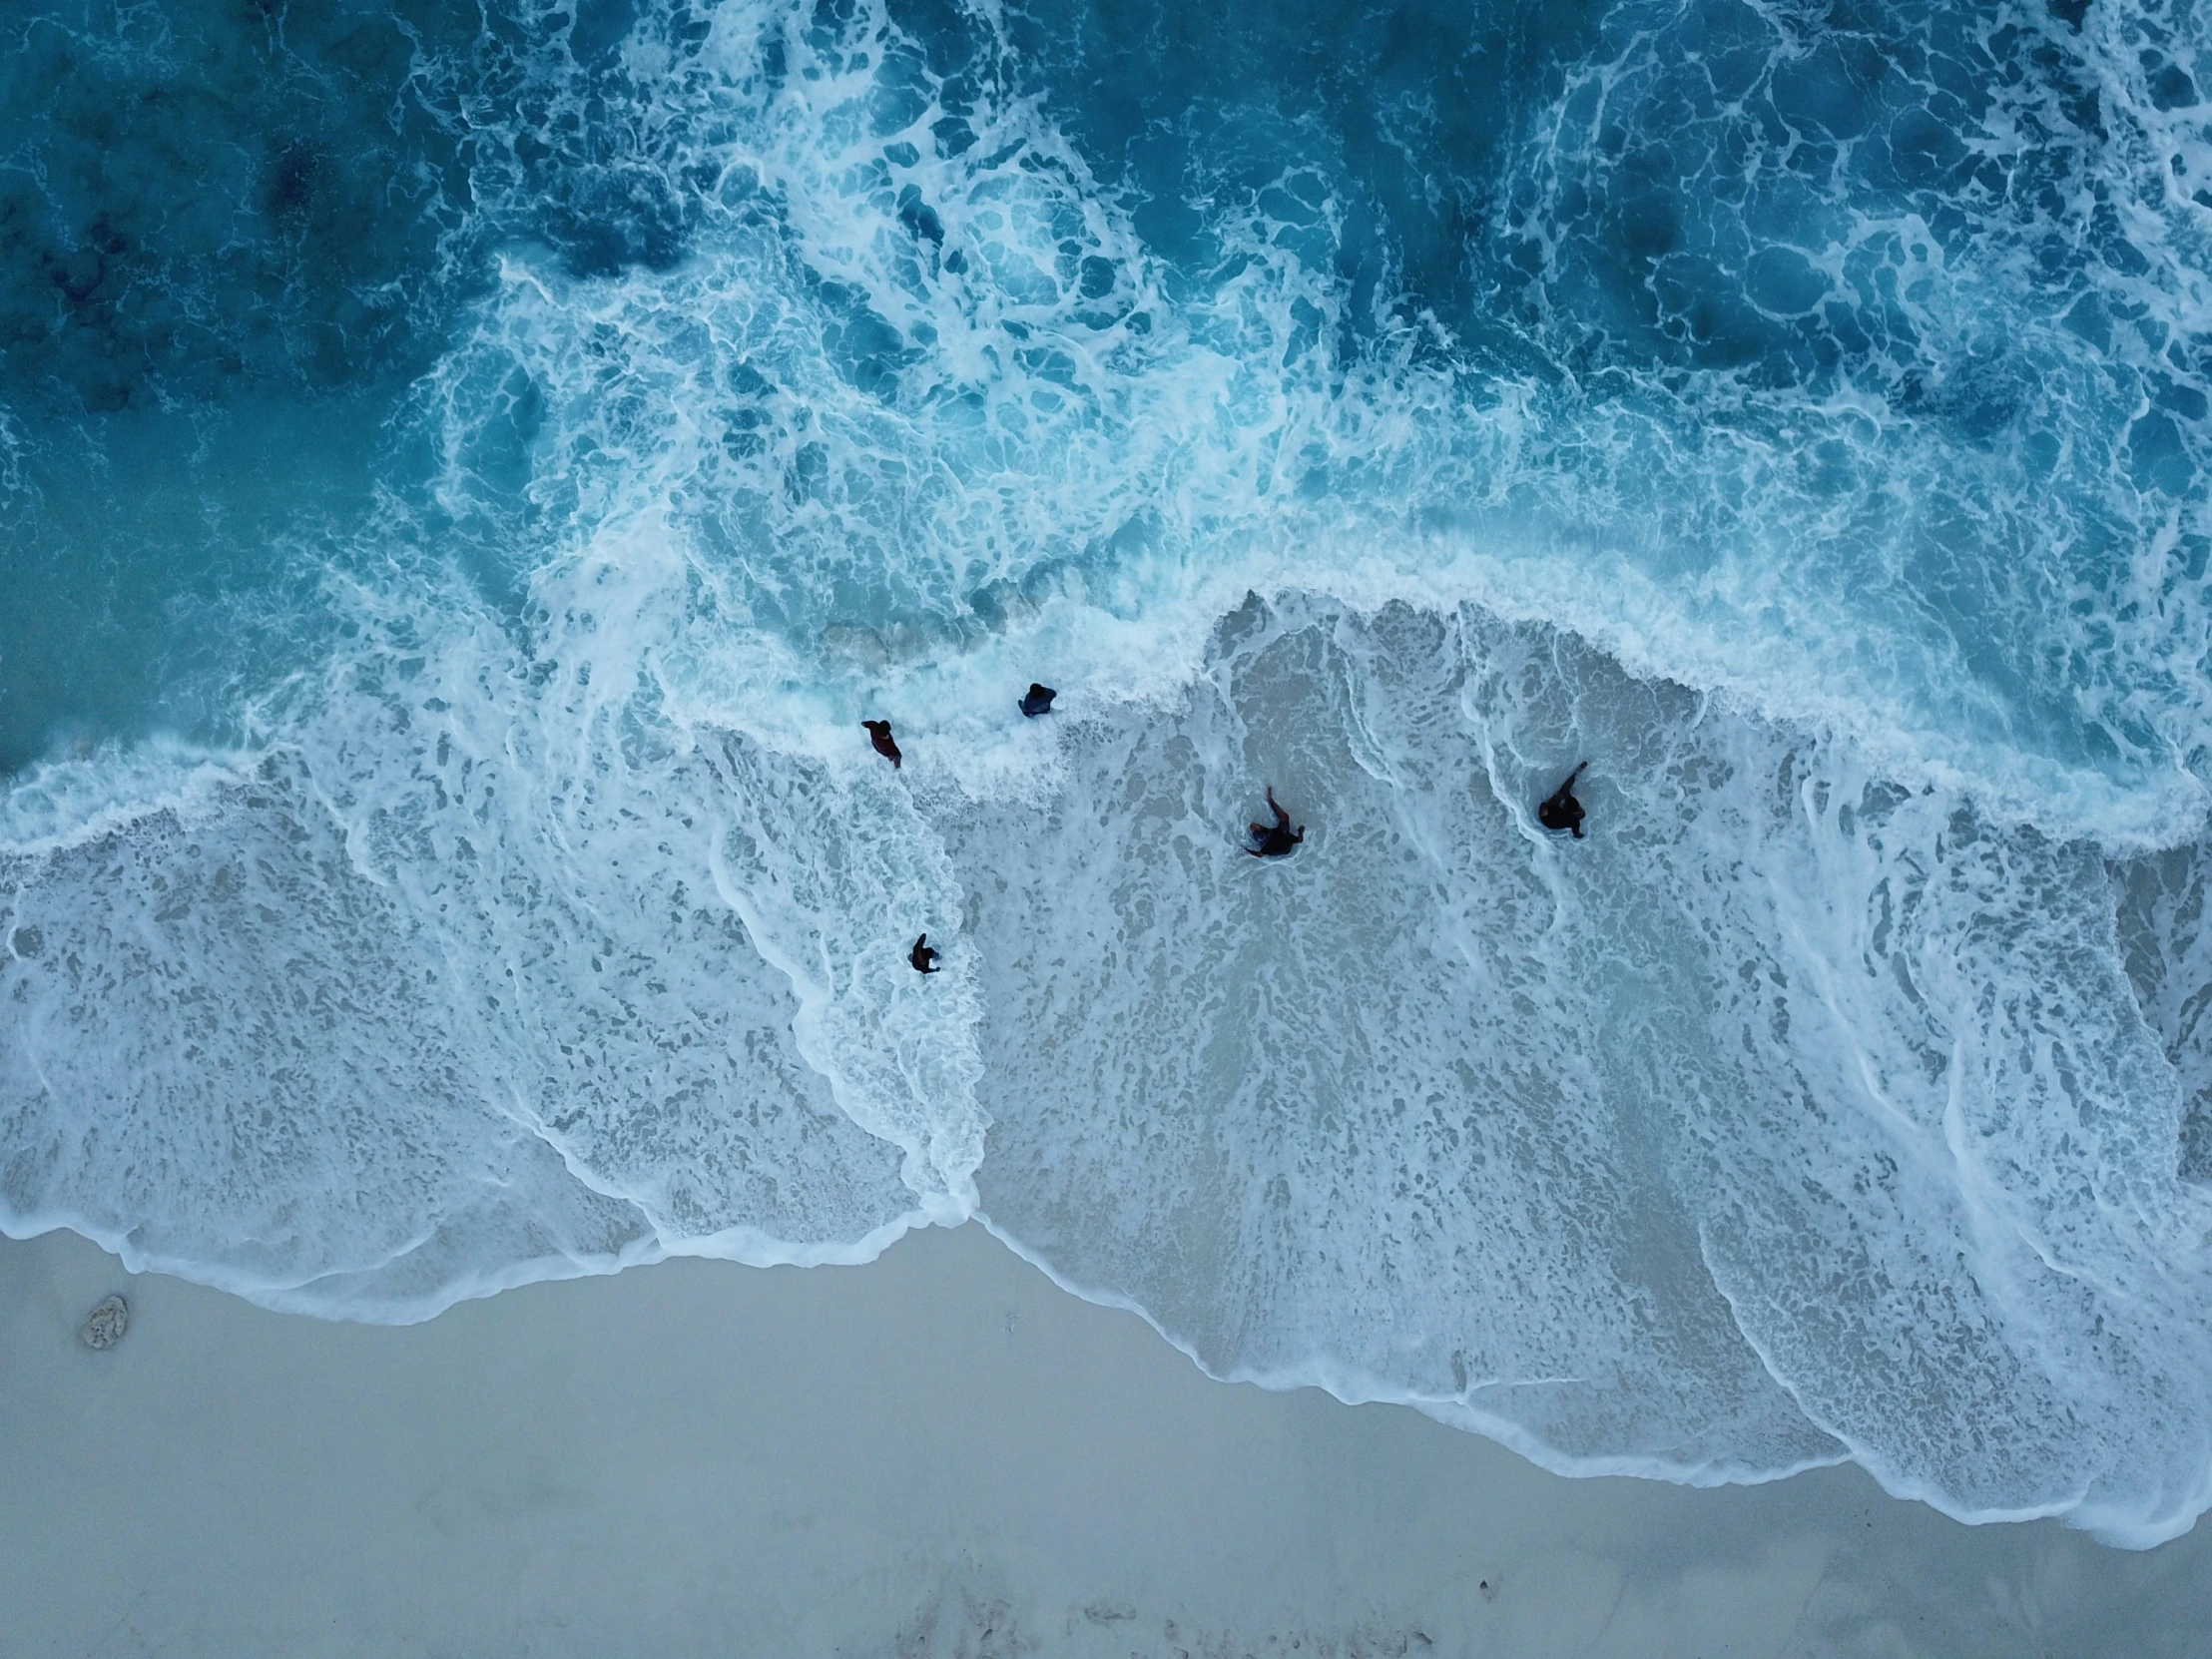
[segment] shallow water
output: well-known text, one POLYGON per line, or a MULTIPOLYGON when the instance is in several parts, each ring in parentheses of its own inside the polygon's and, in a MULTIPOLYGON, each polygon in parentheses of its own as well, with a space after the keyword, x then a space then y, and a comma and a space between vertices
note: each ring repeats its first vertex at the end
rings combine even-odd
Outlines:
POLYGON ((907 1226, 978 1216, 1083 1293, 1136 1306, 1213 1373, 1409 1401, 1565 1469, 1744 1480, 1843 1458, 1964 1517, 2059 1513, 2117 1543, 2152 1544, 2212 1505, 2212 1077, 2205 445, 2212 358, 2206 28, 2192 9, 1663 6, 637 5, 289 8, 211 2, 150 12, 51 3, 6 24, 0 321, 0 1223, 76 1227, 126 1255, 286 1309, 404 1321, 516 1282, 690 1251, 759 1262, 864 1260, 907 1226), (1295 858, 1261 865, 1238 844, 1271 784, 1311 832, 1295 858), (1532 805, 1586 758, 1587 840, 1544 834, 1532 805), (1060 688, 1061 714, 1025 723, 1012 703, 1032 677, 1060 688), (892 718, 908 764, 884 768, 856 722, 892 718), (947 959, 925 980, 903 958, 923 929, 947 959))

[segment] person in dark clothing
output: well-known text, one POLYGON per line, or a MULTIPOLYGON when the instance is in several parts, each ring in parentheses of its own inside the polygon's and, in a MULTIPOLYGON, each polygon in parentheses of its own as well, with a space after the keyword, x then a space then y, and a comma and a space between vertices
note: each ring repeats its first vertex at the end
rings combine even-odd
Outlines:
POLYGON ((1034 718, 1052 712, 1052 704, 1057 694, 1054 690, 1039 683, 1032 683, 1027 693, 1019 702, 1020 711, 1026 717, 1034 718))
POLYGON ((1245 848, 1250 854, 1259 857, 1278 857, 1287 855, 1304 840, 1305 829, 1301 825, 1293 831, 1289 816, 1274 799, 1271 785, 1266 792, 1267 803, 1276 820, 1273 828, 1257 823, 1249 824, 1249 830, 1258 845, 1245 848))
POLYGON ((1582 826, 1586 812, 1573 793, 1574 785, 1588 765, 1586 761, 1579 764, 1574 771, 1537 809, 1538 823, 1549 831, 1570 831, 1575 838, 1583 838, 1582 826))
POLYGON ((926 932, 918 935, 909 953, 909 963, 917 972, 928 974, 940 971, 935 964, 941 953, 926 944, 926 932))
POLYGON ((902 759, 901 752, 892 737, 890 723, 886 720, 863 720, 862 725, 869 732, 871 745, 875 752, 889 760, 895 769, 901 767, 902 759))

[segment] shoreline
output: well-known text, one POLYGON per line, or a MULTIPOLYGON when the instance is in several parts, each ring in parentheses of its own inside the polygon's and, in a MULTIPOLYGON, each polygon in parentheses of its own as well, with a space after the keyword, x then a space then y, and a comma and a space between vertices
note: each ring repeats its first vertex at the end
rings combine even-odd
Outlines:
POLYGON ((1750 1486, 1694 1487, 1613 1476, 1566 1478, 1413 1409, 1211 1381, 1137 1316, 1065 1293, 979 1226, 913 1231, 862 1268, 755 1268, 693 1258, 520 1287, 410 1326, 365 1326, 274 1313, 186 1281, 139 1274, 73 1233, 0 1241, 0 1490, 31 1496, 0 1509, 0 1587, 13 1651, 35 1656, 616 1655, 1415 1654, 2184 1654, 2212 1615, 2212 1528, 2142 1553, 2112 1549, 2050 1520, 1968 1527, 1883 1491, 1852 1464, 1750 1486), (114 1292, 130 1300, 130 1330, 105 1353, 78 1340, 85 1315, 114 1292))

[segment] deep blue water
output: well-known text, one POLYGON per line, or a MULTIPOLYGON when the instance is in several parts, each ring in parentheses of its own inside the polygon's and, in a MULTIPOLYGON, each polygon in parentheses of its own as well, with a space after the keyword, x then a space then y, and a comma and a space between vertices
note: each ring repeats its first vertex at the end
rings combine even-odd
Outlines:
POLYGON ((760 1262, 864 1260, 910 1225, 978 1217, 1081 1293, 1138 1307, 1211 1373, 1411 1402, 1562 1468, 1720 1481, 1854 1457, 1892 1488, 1974 1518, 2051 1513, 2141 1546, 2212 1505, 2212 941, 2206 926, 2208 420, 2212 380, 2212 32, 2191 6, 1060 4, 176 4, 156 9, 28 0, 0 25, 0 1224, 61 1226, 279 1308, 400 1321, 518 1282, 690 1251, 760 1262), (1313 833, 1282 865, 1244 858, 1237 837, 1271 784, 1313 833), (1588 840, 1547 836, 1533 804, 1587 758, 1588 840), (1060 688, 1062 714, 1025 723, 1012 702, 1033 677, 1060 688), (908 762, 885 769, 856 722, 892 718, 908 762), (947 971, 919 979, 904 952, 925 927, 947 971))

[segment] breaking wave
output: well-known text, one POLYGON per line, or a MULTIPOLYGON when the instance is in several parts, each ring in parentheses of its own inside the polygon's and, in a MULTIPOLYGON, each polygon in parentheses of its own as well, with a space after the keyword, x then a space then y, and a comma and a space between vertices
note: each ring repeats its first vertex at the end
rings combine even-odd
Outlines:
POLYGON ((2055 1514, 2133 1547, 2185 1530, 2212 1500, 2212 1058, 2206 554, 2212 176, 2204 25, 2188 6, 1752 8, 1724 0, 1323 11, 911 3, 504 4, 461 27, 428 4, 309 20, 183 5, 161 19, 55 3, 7 28, 0 408, 0 1224, 80 1229, 126 1257, 288 1310, 401 1322, 516 1283, 692 1252, 757 1263, 864 1261, 908 1227, 979 1218, 1074 1290, 1139 1310, 1212 1374, 1408 1402, 1564 1470, 1748 1481, 1843 1458, 1965 1519, 2055 1514), (1312 832, 1289 861, 1247 859, 1238 833, 1272 784, 1312 832), (1588 840, 1547 836, 1531 806, 1585 758, 1588 840), (890 717, 908 764, 885 769, 856 722, 890 717), (1050 720, 1013 709, 1032 677, 1060 688, 1050 720), (946 971, 905 966, 925 930, 946 971))

